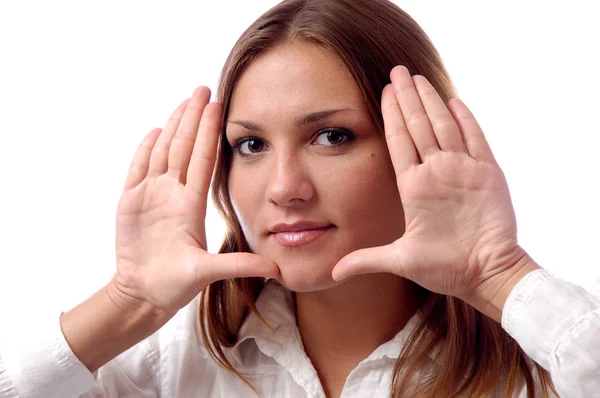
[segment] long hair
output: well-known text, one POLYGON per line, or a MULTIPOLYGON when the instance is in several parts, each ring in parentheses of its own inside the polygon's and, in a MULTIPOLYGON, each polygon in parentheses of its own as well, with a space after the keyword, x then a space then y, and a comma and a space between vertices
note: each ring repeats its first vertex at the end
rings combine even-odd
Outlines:
MULTIPOLYGON (((326 49, 341 59, 353 76, 376 127, 383 135, 383 122, 380 105, 382 90, 390 81, 389 74, 393 67, 400 64, 406 66, 411 73, 426 76, 446 103, 455 95, 455 90, 439 54, 425 33, 411 17, 388 0, 286 0, 266 12, 245 31, 234 46, 222 70, 216 95, 223 106, 222 127, 227 120, 232 93, 242 72, 259 54, 279 44, 303 40, 326 49)), ((390 387, 392 397, 491 396, 499 391, 509 398, 522 380, 527 384, 527 397, 548 396, 550 388, 556 395, 549 373, 529 359, 516 342, 497 323, 455 297, 437 294, 414 285, 421 304, 419 323, 409 337, 396 362, 390 387), (435 371, 435 377, 417 378, 417 374, 427 369, 430 356, 445 365, 435 371)), ((224 349, 235 344, 240 326, 251 310, 257 314, 255 302, 265 283, 262 278, 239 278, 215 282, 202 292, 200 303, 200 326, 208 352, 221 366, 236 374, 249 384, 234 368, 224 355, 224 349)), ((228 181, 232 151, 225 138, 223 126, 212 188, 213 201, 227 223, 227 232, 219 253, 250 251, 233 209, 228 190, 228 181)))

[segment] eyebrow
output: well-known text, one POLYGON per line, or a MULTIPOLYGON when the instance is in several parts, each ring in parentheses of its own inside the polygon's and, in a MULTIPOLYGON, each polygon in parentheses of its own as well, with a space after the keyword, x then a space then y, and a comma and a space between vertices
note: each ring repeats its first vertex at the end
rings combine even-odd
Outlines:
MULTIPOLYGON (((334 109, 315 112, 310 113, 297 118, 294 120, 294 124, 299 127, 320 121, 325 119, 337 113, 349 110, 352 110, 349 108, 343 108, 339 109, 334 109)), ((241 120, 231 120, 226 123, 237 124, 247 129, 258 132, 263 132, 264 128, 259 124, 253 122, 241 120)))

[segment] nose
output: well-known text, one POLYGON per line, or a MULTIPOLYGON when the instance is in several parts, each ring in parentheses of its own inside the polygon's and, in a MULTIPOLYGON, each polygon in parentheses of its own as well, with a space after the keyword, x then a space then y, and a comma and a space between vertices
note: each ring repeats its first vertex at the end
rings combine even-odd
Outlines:
POLYGON ((289 206, 300 205, 308 202, 315 196, 315 190, 309 174, 301 159, 296 155, 282 153, 273 157, 266 194, 268 201, 280 206, 289 206))

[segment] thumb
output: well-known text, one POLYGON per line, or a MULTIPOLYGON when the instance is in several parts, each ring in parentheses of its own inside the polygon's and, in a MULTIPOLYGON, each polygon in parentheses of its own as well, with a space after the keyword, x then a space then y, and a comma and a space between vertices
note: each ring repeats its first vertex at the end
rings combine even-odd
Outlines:
POLYGON ((279 269, 276 263, 264 257, 250 253, 228 253, 224 254, 209 254, 206 262, 200 265, 201 269, 197 274, 202 275, 211 283, 215 281, 233 278, 250 277, 257 277, 274 278, 279 276, 279 269))
POLYGON ((341 259, 334 267, 332 273, 332 278, 337 281, 356 275, 374 273, 392 273, 400 276, 404 276, 400 260, 400 251, 401 239, 391 244, 377 247, 361 249, 350 253, 341 259))

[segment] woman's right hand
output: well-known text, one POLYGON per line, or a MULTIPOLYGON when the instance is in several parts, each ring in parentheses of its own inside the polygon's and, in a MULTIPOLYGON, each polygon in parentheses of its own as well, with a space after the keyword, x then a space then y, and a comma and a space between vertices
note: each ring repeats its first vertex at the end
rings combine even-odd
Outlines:
POLYGON ((209 102, 211 93, 207 87, 198 87, 189 100, 184 101, 175 111, 163 129, 153 129, 142 142, 133 159, 118 207, 116 221, 116 248, 117 272, 108 286, 108 291, 116 305, 150 305, 154 309, 172 315, 191 301, 201 290, 214 281, 238 277, 276 277, 279 273, 278 265, 263 257, 249 253, 208 254, 204 222, 206 213, 208 192, 215 161, 220 130, 220 104, 209 102))

